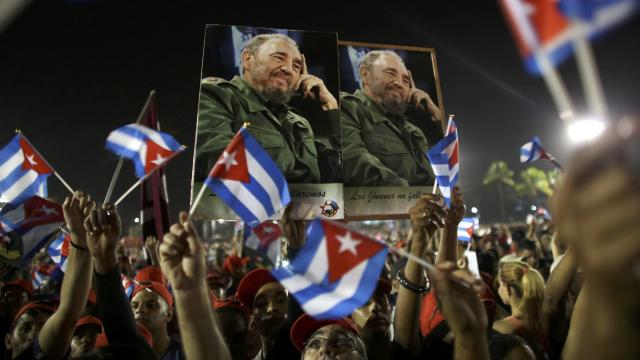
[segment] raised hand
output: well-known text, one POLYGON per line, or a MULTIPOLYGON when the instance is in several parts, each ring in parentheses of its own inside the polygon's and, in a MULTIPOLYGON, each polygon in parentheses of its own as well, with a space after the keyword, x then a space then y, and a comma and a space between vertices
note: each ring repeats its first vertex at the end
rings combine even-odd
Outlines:
POLYGON ((101 208, 91 210, 85 219, 84 225, 87 235, 87 245, 95 261, 95 269, 97 273, 105 274, 117 265, 116 249, 121 233, 121 222, 115 206, 108 204, 101 208))
POLYGON ((152 236, 147 236, 146 240, 144 244, 144 245, 151 260, 151 265, 154 266, 160 266, 159 257, 159 247, 160 243, 157 238, 157 237, 150 235, 152 236))
POLYGON ((409 214, 414 232, 422 229, 426 230, 428 235, 432 236, 437 229, 444 226, 444 220, 447 216, 447 211, 444 205, 444 201, 440 195, 430 194, 423 194, 413 207, 410 208, 409 214))
POLYGON ((416 88, 411 72, 409 70, 410 86, 410 93, 408 99, 408 103, 413 106, 417 109, 429 113, 433 122, 442 121, 442 113, 432 100, 428 93, 420 89, 416 88))
POLYGON ((465 214, 466 210, 462 194, 459 187, 455 186, 451 195, 451 204, 449 210, 445 219, 445 225, 457 227, 460 222, 463 218, 465 214))
POLYGON ((163 273, 166 275, 174 290, 181 292, 193 290, 198 290, 200 286, 206 288, 205 276, 206 268, 203 246, 193 225, 188 219, 188 214, 181 211, 179 223, 172 225, 169 232, 164 235, 163 242, 159 245, 160 262, 163 273))
POLYGON ((307 69, 306 60, 304 54, 301 54, 302 62, 302 67, 300 77, 294 88, 303 95, 304 98, 310 98, 319 103, 324 111, 325 110, 338 109, 338 104, 336 100, 329 90, 326 87, 322 79, 308 73, 307 69))
POLYGON ((95 207, 95 203, 91 199, 89 195, 77 190, 71 197, 66 197, 62 207, 66 224, 73 236, 78 238, 73 240, 76 244, 81 246, 86 247, 86 233, 83 224, 84 220, 89 214, 91 210, 95 207))
POLYGON ((485 287, 482 281, 466 270, 458 269, 454 263, 448 261, 437 265, 434 271, 429 271, 429 276, 432 281, 439 301, 442 305, 442 312, 448 324, 455 335, 464 334, 475 335, 487 332, 488 322, 485 310, 480 299, 479 294, 485 287))

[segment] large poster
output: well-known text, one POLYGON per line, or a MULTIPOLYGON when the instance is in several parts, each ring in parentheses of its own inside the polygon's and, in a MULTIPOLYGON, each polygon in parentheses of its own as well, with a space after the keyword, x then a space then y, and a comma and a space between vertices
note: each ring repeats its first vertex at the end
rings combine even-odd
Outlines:
MULTIPOLYGON (((274 161, 288 180, 293 201, 300 205, 297 214, 301 217, 323 216, 342 219, 342 189, 341 138, 339 105, 339 83, 337 35, 333 33, 220 25, 207 25, 205 33, 193 171, 192 201, 213 166, 237 131, 244 125, 274 161)), ((208 188, 195 213, 197 219, 235 219, 234 215, 208 188)))
POLYGON ((434 175, 425 152, 442 137, 445 123, 442 98, 440 90, 434 49, 339 41, 340 65, 342 148, 343 174, 346 217, 350 219, 389 219, 406 217, 407 210, 423 192, 430 192, 434 184, 434 175))

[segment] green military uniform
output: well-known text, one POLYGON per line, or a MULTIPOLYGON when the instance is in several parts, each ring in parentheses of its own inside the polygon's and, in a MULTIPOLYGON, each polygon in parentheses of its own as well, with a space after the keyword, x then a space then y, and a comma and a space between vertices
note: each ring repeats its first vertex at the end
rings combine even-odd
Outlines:
POLYGON ((217 78, 205 78, 201 84, 198 119, 195 180, 203 181, 207 174, 235 134, 242 126, 244 122, 249 122, 248 131, 254 136, 280 168, 288 181, 296 183, 316 183, 320 181, 317 150, 314 141, 314 135, 309 122, 290 106, 272 104, 261 94, 256 91, 237 75, 230 81, 217 78))
POLYGON ((343 159, 345 184, 349 186, 428 186, 433 184, 434 177, 426 155, 429 146, 422 130, 409 122, 407 117, 403 115, 390 115, 362 91, 358 90, 353 95, 341 92, 341 118, 343 159))

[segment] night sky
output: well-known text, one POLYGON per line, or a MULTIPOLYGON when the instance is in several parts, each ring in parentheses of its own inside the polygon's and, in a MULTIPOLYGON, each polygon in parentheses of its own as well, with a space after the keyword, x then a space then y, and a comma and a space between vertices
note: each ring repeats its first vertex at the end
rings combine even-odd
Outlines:
MULTIPOLYGON (((157 89, 161 127, 191 149, 169 164, 167 172, 173 220, 178 210, 187 208, 203 42, 204 24, 230 24, 338 32, 341 40, 433 47, 436 51, 446 112, 455 114, 459 129, 461 156, 460 184, 468 205, 480 207, 483 222, 496 220, 499 215, 496 189, 483 187, 482 179, 491 160, 506 160, 516 173, 526 167, 518 163, 519 147, 535 135, 540 136, 545 147, 563 163, 567 162, 572 148, 563 125, 555 116, 554 106, 542 80, 527 75, 496 1, 423 1, 420 6, 389 2, 385 5, 317 2, 271 2, 257 7, 245 2, 208 1, 206 5, 179 0, 164 5, 157 1, 75 1, 45 0, 32 2, 0 36, 0 145, 7 143, 18 126, 52 165, 72 186, 89 192, 102 201, 117 159, 103 148, 107 134, 117 127, 134 122, 150 90, 157 89)), ((594 45, 612 117, 638 112, 639 50, 640 20, 636 17, 594 45)), ((568 60, 560 69, 574 100, 584 109, 583 97, 574 60, 568 60)), ((120 206, 126 222, 131 221, 139 210, 139 195, 136 191, 120 206)), ((118 196, 135 181, 131 164, 127 163, 113 195, 118 196)), ((49 181, 50 196, 65 196, 65 191, 53 176, 49 181)), ((552 169, 548 163, 535 163, 542 169, 552 169)))

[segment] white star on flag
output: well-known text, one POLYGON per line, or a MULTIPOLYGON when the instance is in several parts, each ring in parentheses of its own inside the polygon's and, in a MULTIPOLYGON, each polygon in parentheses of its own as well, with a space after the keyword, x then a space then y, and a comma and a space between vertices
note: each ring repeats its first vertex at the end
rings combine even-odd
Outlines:
POLYGON ((33 154, 31 155, 29 155, 28 154, 27 159, 32 166, 34 166, 38 164, 35 160, 34 157, 36 156, 33 154))
POLYGON ((229 168, 235 165, 239 165, 235 159, 236 152, 235 151, 230 154, 225 151, 224 151, 222 155, 222 158, 216 163, 218 164, 222 163, 225 167, 225 171, 229 171, 229 168))
POLYGON ((346 235, 342 236, 336 236, 341 245, 340 246, 339 253, 341 253, 347 250, 351 252, 355 255, 357 255, 357 252, 356 247, 360 244, 361 240, 355 240, 351 237, 351 233, 347 231, 346 235))
POLYGON ((159 166, 167 160, 167 158, 166 157, 162 157, 160 154, 156 154, 156 159, 151 161, 151 162, 157 166, 159 166))
POLYGON ((44 206, 37 211, 42 212, 46 214, 47 216, 52 215, 57 215, 57 213, 55 209, 46 207, 47 206, 44 206))

